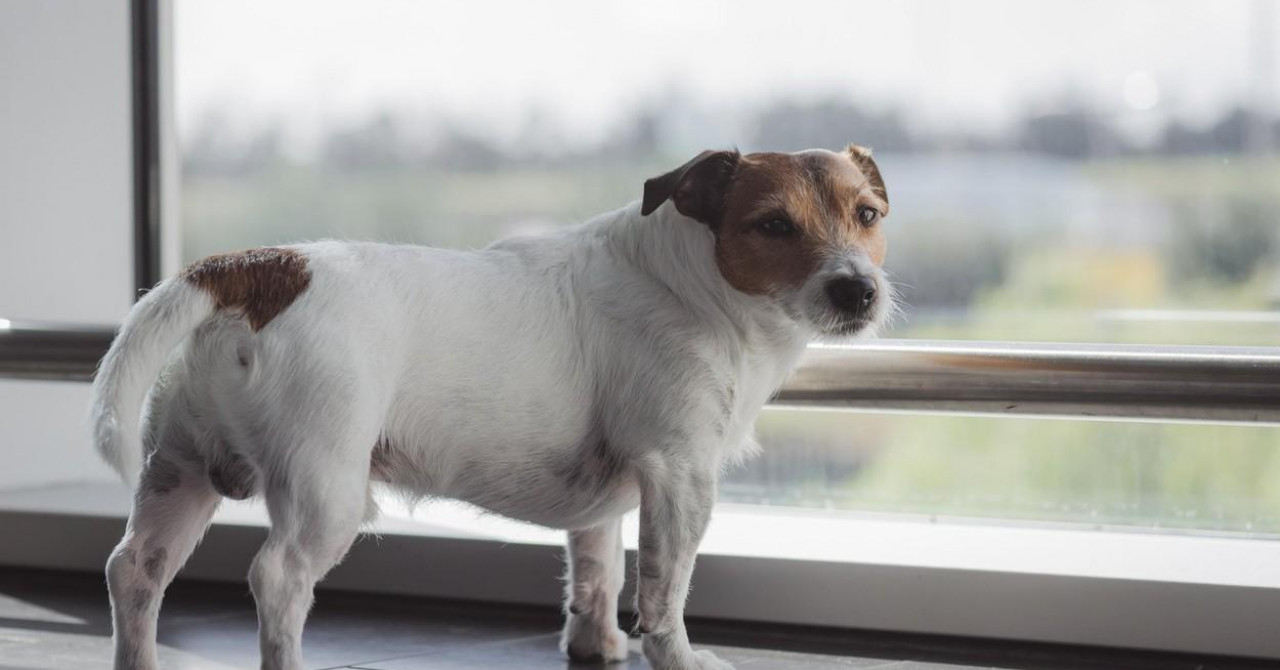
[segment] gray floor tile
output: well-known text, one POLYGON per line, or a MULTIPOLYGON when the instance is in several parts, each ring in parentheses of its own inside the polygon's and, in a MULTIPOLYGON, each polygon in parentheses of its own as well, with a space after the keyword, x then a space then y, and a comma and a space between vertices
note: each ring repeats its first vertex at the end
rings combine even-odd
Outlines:
MULTIPOLYGON (((304 648, 310 668, 356 667, 383 670, 586 670, 605 666, 567 663, 556 647, 559 618, 554 610, 453 603, 321 592, 304 636, 304 648)), ((712 649, 741 670, 873 669, 878 670, 1121 670, 1269 670, 1279 666, 1271 661, 1190 656, 883 633, 790 628, 741 623, 696 621, 691 626, 695 640, 712 640, 729 646, 694 645, 712 649), (740 648, 744 643, 827 655, 740 648)), ((102 576, 0 569, 0 670, 109 670, 111 658, 109 610, 102 576)), ((246 587, 178 582, 168 593, 160 621, 161 665, 166 670, 236 670, 258 667, 255 607, 246 587)), ((609 666, 608 670, 643 670, 647 667, 634 640, 629 663, 609 666)))
MULTIPOLYGON (((877 668, 877 670, 1010 670, 1005 666, 981 666, 959 665, 913 661, 904 661, 885 668, 877 668)), ((1119 667, 1115 670, 1124 670, 1119 667)))
MULTIPOLYGON (((557 649, 557 635, 544 635, 516 641, 481 645, 455 650, 358 665, 362 670, 469 670, 505 668, 518 668, 522 670, 586 670, 600 668, 611 670, 649 670, 650 666, 641 658, 638 640, 632 640, 630 662, 610 665, 570 663, 557 649)), ((855 668, 864 669, 897 667, 893 661, 850 658, 715 646, 694 645, 698 648, 710 649, 723 659, 734 664, 738 670, 838 670, 855 668)))
MULTIPOLYGON (((306 662, 310 668, 329 668, 412 654, 435 653, 466 648, 473 645, 511 639, 529 635, 529 628, 500 621, 486 623, 465 619, 453 620, 401 611, 392 615, 344 611, 320 604, 313 612, 304 633, 303 646, 306 662)), ((161 642, 190 655, 194 654, 238 667, 257 667, 258 657, 255 616, 251 612, 216 625, 192 626, 171 629, 161 636, 161 642)))
MULTIPOLYGON (((402 601, 379 606, 377 599, 321 593, 304 634, 304 649, 309 667, 327 668, 403 655, 455 650, 476 644, 520 638, 554 629, 555 621, 526 622, 516 618, 496 619, 462 609, 444 609, 439 605, 408 606, 402 601)), ((37 573, 20 579, 0 577, 0 670, 19 668, 26 670, 109 669, 111 657, 109 610, 105 588, 97 578, 37 573)), ((248 589, 179 585, 172 587, 161 612, 159 637, 162 666, 168 670, 221 670, 258 667, 255 611, 248 589)))

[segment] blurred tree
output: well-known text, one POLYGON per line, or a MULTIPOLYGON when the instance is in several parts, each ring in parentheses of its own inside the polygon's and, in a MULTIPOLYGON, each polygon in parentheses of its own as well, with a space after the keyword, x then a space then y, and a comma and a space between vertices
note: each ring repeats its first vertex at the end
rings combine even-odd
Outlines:
POLYGON ((1167 126, 1155 150, 1161 153, 1179 155, 1224 155, 1244 153, 1248 150, 1257 153, 1266 153, 1280 150, 1280 121, 1263 116, 1243 108, 1236 108, 1228 111, 1205 127, 1195 128, 1177 119, 1167 126), (1259 132, 1258 128, 1270 126, 1270 132, 1259 132), (1266 142, 1258 147, 1258 141, 1266 142))
POLYGON ((400 123, 388 113, 384 112, 364 122, 351 127, 335 129, 325 137, 320 150, 320 161, 328 166, 347 171, 382 170, 404 166, 409 163, 409 143, 405 140, 400 123))
POLYGON ((1183 202, 1176 209, 1176 226, 1170 238, 1169 260, 1172 270, 1171 275, 1176 285, 1207 281, 1216 284, 1240 284, 1253 278, 1263 262, 1270 259, 1277 247, 1280 225, 1280 216, 1273 202, 1249 197, 1235 196, 1215 200, 1210 207, 1196 206, 1201 203, 1183 202))
POLYGON ((784 100, 763 108, 755 117, 751 146, 755 149, 785 151, 793 151, 816 147, 837 148, 855 142, 886 152, 911 151, 917 147, 917 141, 895 113, 872 114, 846 101, 835 98, 828 98, 811 103, 802 103, 784 100))
POLYGON ((203 114, 182 137, 182 170, 189 175, 248 175, 270 167, 283 160, 281 127, 275 123, 264 123, 245 132, 236 130, 225 110, 211 110, 203 114))
POLYGON ((454 128, 449 128, 429 155, 429 161, 432 166, 450 170, 489 172, 497 169, 506 161, 518 156, 518 154, 506 153, 492 142, 454 128))
POLYGON ((903 302, 909 309, 926 308, 965 309, 982 290, 1005 283, 1009 249, 1013 240, 975 234, 961 222, 939 221, 914 221, 911 228, 916 234, 893 236, 890 245, 892 250, 888 266, 903 302), (922 230, 927 230, 929 234, 918 234, 922 230))
POLYGON ((1177 155, 1188 155, 1213 153, 1213 140, 1209 133, 1203 130, 1198 130, 1180 121, 1175 120, 1166 127, 1157 148, 1161 153, 1177 155))
POLYGON ((1077 159, 1110 157, 1125 153, 1130 150, 1111 126, 1100 116, 1078 107, 1067 111, 1030 117, 1025 120, 1020 133, 1019 148, 1036 153, 1042 153, 1060 157, 1077 159))

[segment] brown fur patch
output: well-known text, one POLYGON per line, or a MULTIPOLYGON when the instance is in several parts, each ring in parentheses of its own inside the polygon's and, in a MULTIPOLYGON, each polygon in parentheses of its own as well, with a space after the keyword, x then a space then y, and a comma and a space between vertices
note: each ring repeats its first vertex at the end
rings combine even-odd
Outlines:
POLYGON ((669 199, 673 202, 678 211, 686 216, 715 227, 722 216, 725 195, 733 177, 740 154, 735 151, 704 151, 696 157, 673 171, 645 181, 641 213, 647 216, 669 199))
POLYGON ((862 170, 875 194, 884 201, 887 207, 889 201, 885 185, 877 165, 873 159, 871 150, 852 143, 846 150, 855 164, 862 170))
POLYGON ((866 150, 854 146, 845 152, 811 151, 796 153, 758 153, 741 156, 725 202, 723 216, 716 230, 716 258, 722 273, 732 286, 748 294, 763 294, 801 286, 820 264, 827 249, 861 248, 876 265, 882 264, 886 253, 885 239, 878 219, 872 226, 861 223, 857 214, 861 207, 871 207, 883 216, 888 214, 888 200, 878 171, 866 150), (760 224, 771 218, 785 218, 794 224, 800 234, 784 237, 772 237, 761 233, 760 224))
POLYGON ((188 267, 181 275, 185 280, 206 291, 213 297, 216 307, 221 310, 237 310, 244 314, 253 330, 259 331, 285 309, 310 285, 311 277, 305 257, 291 249, 267 247, 211 256, 188 267))

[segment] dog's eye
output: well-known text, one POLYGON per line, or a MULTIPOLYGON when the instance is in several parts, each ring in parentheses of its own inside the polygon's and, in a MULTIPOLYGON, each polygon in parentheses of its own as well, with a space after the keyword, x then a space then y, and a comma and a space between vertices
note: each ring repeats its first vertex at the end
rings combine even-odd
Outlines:
POLYGON ((774 217, 765 220, 759 224, 760 231, 769 236, 774 237, 784 237, 796 234, 798 231, 794 224, 789 220, 783 217, 774 217))
POLYGON ((857 210, 857 215, 860 222, 866 226, 870 226, 876 222, 880 215, 879 211, 867 206, 860 206, 857 210))

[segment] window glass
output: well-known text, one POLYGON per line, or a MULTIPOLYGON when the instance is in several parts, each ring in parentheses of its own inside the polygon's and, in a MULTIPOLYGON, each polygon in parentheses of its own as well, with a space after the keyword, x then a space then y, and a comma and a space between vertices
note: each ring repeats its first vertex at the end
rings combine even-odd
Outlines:
POLYGON ((1101 529, 1120 528, 1175 532, 1206 531, 1251 535, 1280 534, 1280 432, 1272 427, 884 414, 773 408, 765 410, 758 424, 762 454, 729 474, 721 489, 722 500, 813 508, 901 514, 932 520, 1072 524, 1101 529))
MULTIPOLYGON (((744 151, 839 148, 852 141, 874 148, 892 203, 888 264, 905 300, 904 314, 886 333, 891 337, 1130 343, 1271 345, 1280 343, 1280 53, 1280 12, 1274 2, 1241 0, 983 0, 732 2, 669 0, 641 3, 471 1, 436 3, 335 0, 179 2, 176 8, 176 86, 182 165, 181 233, 184 260, 251 245, 334 237, 478 247, 507 234, 554 229, 639 198, 643 181, 706 148, 736 146, 744 151)), ((984 419, 772 411, 761 420, 765 456, 732 476, 723 493, 732 500, 944 515, 1242 531, 1274 530, 1275 498, 1262 486, 1280 453, 1275 432, 1260 428, 984 419)))
POLYGON ((891 335, 960 338, 1270 345, 1280 341, 1280 251, 1276 36, 1280 23, 1274 3, 1240 1, 870 2, 770 2, 524 3, 484 0, 466 3, 330 2, 178 3, 178 104, 184 166, 183 247, 186 260, 238 246, 331 236, 477 246, 508 233, 565 225, 639 197, 642 181, 705 148, 736 145, 747 151, 842 146, 852 140, 875 148, 892 199, 889 265, 898 279, 908 310, 891 335))

